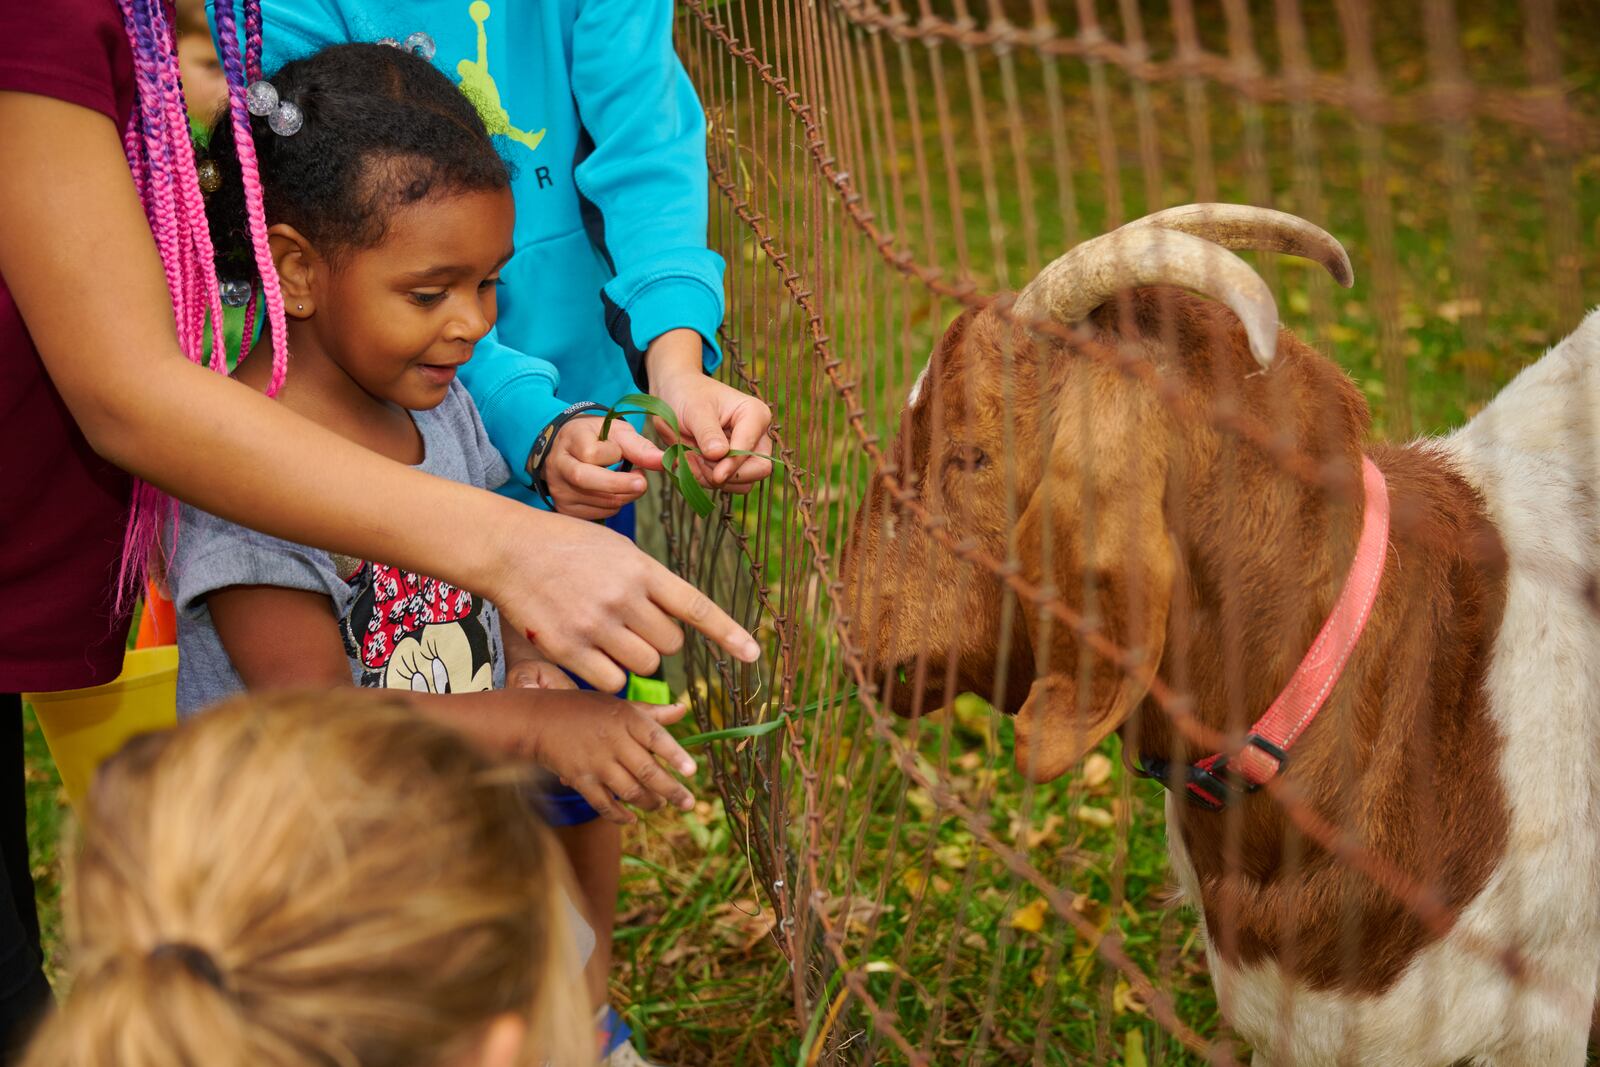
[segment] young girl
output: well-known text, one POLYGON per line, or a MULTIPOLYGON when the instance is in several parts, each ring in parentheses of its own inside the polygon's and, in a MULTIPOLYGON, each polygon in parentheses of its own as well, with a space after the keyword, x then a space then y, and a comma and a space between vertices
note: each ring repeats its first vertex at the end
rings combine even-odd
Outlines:
POLYGON ((454 733, 390 703, 324 693, 236 700, 179 729, 138 739, 100 771, 70 879, 66 908, 73 976, 70 996, 30 1049, 28 1067, 198 1067, 205 1064, 248 1064, 252 1067, 527 1067, 595 1062, 564 900, 565 867, 555 843, 520 802, 515 785, 454 733))
MULTIPOLYGON (((451 82, 418 56, 383 45, 341 45, 292 63, 252 87, 253 129, 274 267, 283 293, 294 373, 285 375, 266 336, 241 362, 234 377, 278 397, 278 402, 366 448, 435 475, 491 489, 509 477, 456 373, 495 322, 498 273, 511 254, 514 217, 508 171, 474 110, 451 82)), ((521 686, 571 686, 563 674, 536 654, 531 633, 503 632, 495 606, 467 590, 375 560, 337 556, 254 531, 186 506, 175 527, 169 575, 179 616, 179 711, 187 716, 240 689, 348 685, 402 690, 419 709, 441 716, 488 744, 503 742, 514 719, 527 740, 523 754, 554 770, 610 818, 631 820, 613 797, 646 807, 693 804, 688 791, 656 765, 654 756, 689 774, 695 765, 660 725, 681 718, 683 708, 647 709, 589 693, 535 691, 521 686)), ((207 208, 224 289, 247 290, 254 279, 243 183, 228 122, 218 121, 200 172, 211 190, 207 208)), ((372 499, 368 506, 425 525, 435 516, 406 513, 406 500, 372 499)))

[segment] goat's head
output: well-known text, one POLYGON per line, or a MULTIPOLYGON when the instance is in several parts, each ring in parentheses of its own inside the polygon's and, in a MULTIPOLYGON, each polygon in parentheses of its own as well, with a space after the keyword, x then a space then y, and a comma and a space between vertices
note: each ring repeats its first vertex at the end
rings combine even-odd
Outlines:
MULTIPOLYGON (((1054 778, 1123 723, 1145 694, 1163 653, 1174 577, 1184 562, 1174 545, 1167 505, 1168 488, 1182 480, 1193 492, 1218 457, 1215 432, 1184 427, 1157 390, 1172 390, 1180 408, 1208 403, 1221 393, 1266 411, 1263 370, 1272 366, 1280 345, 1276 305, 1266 284, 1228 248, 1282 251, 1316 260, 1347 287, 1353 275, 1343 248, 1323 230, 1281 212, 1227 205, 1194 205, 1157 213, 1078 246, 1045 268, 1021 293, 963 313, 947 330, 910 394, 885 477, 875 479, 853 529, 844 564, 847 607, 872 669, 881 672, 889 705, 903 715, 938 708, 963 689, 989 694, 1000 710, 1015 714, 1018 769, 1035 780, 1054 778), (1115 663, 1086 646, 1059 615, 1025 603, 971 559, 979 553, 994 561, 1015 560, 1026 587, 1055 594, 1137 662, 1115 663), (1125 372, 1121 360, 1146 361, 1156 369, 1157 385, 1125 372)), ((1316 357, 1285 334, 1296 359, 1316 357)))

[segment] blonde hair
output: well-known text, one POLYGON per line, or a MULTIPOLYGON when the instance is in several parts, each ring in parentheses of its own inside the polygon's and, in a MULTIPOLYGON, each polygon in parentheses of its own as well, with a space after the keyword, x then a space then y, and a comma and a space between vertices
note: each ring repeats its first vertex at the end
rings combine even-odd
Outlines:
POLYGON ((107 765, 97 781, 66 905, 74 974, 71 996, 31 1049, 28 1067, 134 1067, 178 1065, 405 1067, 443 1064, 466 1052, 491 1020, 514 1011, 530 1023, 519 1064, 593 1064, 597 1058, 565 901, 566 868, 552 837, 519 801, 516 786, 452 732, 367 693, 346 692, 238 699, 173 732, 141 738, 107 765))

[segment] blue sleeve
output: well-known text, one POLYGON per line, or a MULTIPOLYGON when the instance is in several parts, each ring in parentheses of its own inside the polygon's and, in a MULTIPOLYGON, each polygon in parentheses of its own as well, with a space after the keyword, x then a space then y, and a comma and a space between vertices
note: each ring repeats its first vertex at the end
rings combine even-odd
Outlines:
POLYGON ((472 357, 460 370, 460 379, 470 393, 489 440, 508 465, 511 476, 525 486, 531 485, 531 479, 525 464, 537 436, 567 405, 555 396, 560 374, 552 363, 501 344, 496 328, 476 344, 472 357))
POLYGON ((706 246, 708 193, 705 122, 701 106, 672 45, 672 5, 670 0, 588 0, 580 6, 572 32, 572 87, 581 120, 595 147, 575 168, 577 190, 599 211, 604 247, 616 276, 604 288, 608 330, 627 355, 636 380, 643 386, 643 351, 653 339, 674 328, 694 328, 703 338, 705 368, 713 371, 721 360, 716 334, 724 316, 723 260, 706 246))

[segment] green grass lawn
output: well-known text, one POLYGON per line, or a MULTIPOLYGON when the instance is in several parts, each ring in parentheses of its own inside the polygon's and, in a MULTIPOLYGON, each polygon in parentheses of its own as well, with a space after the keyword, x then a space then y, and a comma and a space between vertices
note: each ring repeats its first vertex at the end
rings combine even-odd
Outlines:
POLYGON ((64 833, 71 816, 65 793, 31 706, 24 708, 24 728, 27 792, 27 804, 31 865, 40 917, 46 975, 59 991, 66 963, 61 918, 62 868, 64 833))

